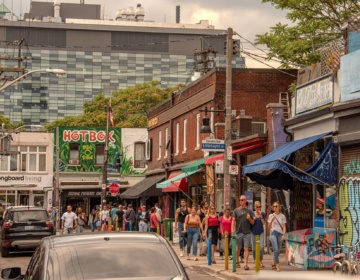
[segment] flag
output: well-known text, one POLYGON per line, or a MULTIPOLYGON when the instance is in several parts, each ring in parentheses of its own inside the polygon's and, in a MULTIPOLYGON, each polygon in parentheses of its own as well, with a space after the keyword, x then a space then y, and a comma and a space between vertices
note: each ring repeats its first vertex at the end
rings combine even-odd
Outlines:
POLYGON ((109 116, 110 120, 109 118, 110 122, 110 125, 113 126, 114 126, 113 113, 111 105, 109 108, 109 116))

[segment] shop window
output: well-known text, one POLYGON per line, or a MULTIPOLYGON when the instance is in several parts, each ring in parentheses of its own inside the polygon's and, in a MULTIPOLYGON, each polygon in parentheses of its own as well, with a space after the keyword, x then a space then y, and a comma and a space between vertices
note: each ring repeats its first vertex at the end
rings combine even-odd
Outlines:
POLYGON ((80 163, 80 145, 75 143, 71 143, 69 149, 70 147, 69 156, 69 165, 79 165, 80 163))
POLYGON ((145 143, 143 142, 136 142, 134 148, 134 168, 145 168, 145 143))
POLYGON ((102 165, 104 164, 105 152, 105 145, 103 144, 98 144, 100 145, 96 145, 96 165, 102 165))

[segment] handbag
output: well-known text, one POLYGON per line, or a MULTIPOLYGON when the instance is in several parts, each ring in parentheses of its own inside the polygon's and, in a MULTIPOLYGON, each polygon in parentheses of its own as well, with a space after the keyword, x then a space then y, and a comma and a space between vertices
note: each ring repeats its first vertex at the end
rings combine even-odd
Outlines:
POLYGON ((187 236, 187 232, 181 232, 180 235, 182 238, 186 238, 187 236))

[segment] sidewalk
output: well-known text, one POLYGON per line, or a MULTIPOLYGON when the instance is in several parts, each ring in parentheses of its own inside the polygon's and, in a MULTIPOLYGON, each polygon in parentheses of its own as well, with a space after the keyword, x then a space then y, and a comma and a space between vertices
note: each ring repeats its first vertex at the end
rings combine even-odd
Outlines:
MULTIPOLYGON (((198 257, 198 261, 195 261, 193 256, 190 253, 190 260, 187 260, 185 256, 179 258, 185 267, 191 267, 197 270, 207 273, 215 275, 228 279, 243 279, 256 278, 256 276, 275 273, 278 276, 282 275, 279 273, 287 272, 287 274, 292 272, 310 274, 310 273, 321 274, 327 274, 330 280, 333 276, 332 270, 317 270, 305 271, 302 269, 287 265, 285 261, 285 255, 283 254, 280 255, 280 267, 281 271, 277 273, 272 270, 271 265, 273 261, 273 255, 268 254, 264 254, 263 261, 265 268, 262 268, 259 274, 256 273, 255 268, 255 263, 253 260, 252 253, 250 252, 248 265, 250 269, 248 270, 244 270, 244 265, 245 264, 241 263, 241 268, 236 268, 236 272, 232 272, 232 260, 229 260, 228 266, 229 270, 225 270, 225 260, 220 260, 218 251, 215 254, 216 264, 208 265, 208 261, 207 256, 198 257)), ((175 251, 179 257, 180 255, 180 251, 179 244, 173 244, 169 241, 175 251)), ((199 253, 199 246, 198 247, 198 255, 199 253)))

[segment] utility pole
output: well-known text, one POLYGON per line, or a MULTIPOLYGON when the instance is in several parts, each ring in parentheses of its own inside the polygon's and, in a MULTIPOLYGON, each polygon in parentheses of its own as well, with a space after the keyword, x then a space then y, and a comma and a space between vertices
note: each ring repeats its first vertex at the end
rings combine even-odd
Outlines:
POLYGON ((106 202, 106 196, 107 178, 108 158, 108 151, 109 125, 110 110, 109 105, 106 105, 106 126, 105 139, 104 156, 104 160, 102 176, 102 183, 101 202, 102 207, 106 202))
POLYGON ((59 132, 59 128, 57 125, 56 130, 56 165, 55 184, 55 198, 53 198, 53 206, 57 206, 56 221, 56 228, 59 229, 60 227, 60 211, 61 207, 60 202, 59 182, 60 169, 59 152, 60 154, 59 141, 60 137, 59 132))
POLYGON ((226 151, 225 150, 226 158, 224 155, 224 186, 223 191, 224 191, 223 195, 224 201, 224 210, 230 208, 231 196, 231 178, 229 173, 230 161, 232 161, 228 159, 232 158, 231 139, 231 107, 232 85, 232 66, 233 44, 233 32, 232 28, 228 28, 227 33, 226 71, 226 82, 225 105, 225 136, 224 134, 226 151), (227 154, 230 152, 230 155, 227 154))

